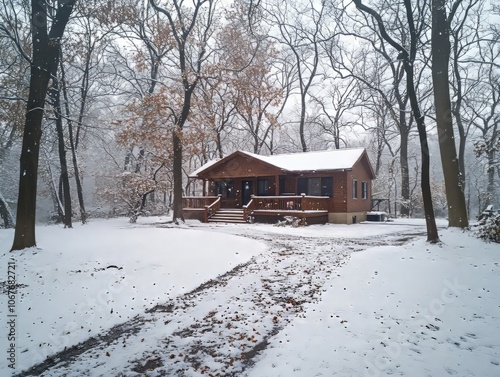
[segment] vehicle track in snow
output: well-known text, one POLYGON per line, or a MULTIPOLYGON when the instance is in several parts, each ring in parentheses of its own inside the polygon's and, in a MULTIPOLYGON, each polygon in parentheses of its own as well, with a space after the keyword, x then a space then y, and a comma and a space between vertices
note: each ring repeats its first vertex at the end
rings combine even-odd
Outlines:
POLYGON ((304 237, 266 233, 240 235, 264 241, 269 247, 267 251, 238 266, 224 274, 206 282, 190 292, 150 309, 126 322, 110 329, 100 336, 91 338, 48 358, 43 362, 16 376, 23 376, 197 376, 201 374, 209 376, 229 376, 240 375, 253 364, 255 356, 267 347, 269 339, 302 314, 306 305, 320 300, 321 294, 341 271, 341 267, 349 261, 350 253, 381 245, 401 245, 424 233, 414 231, 359 239, 347 239, 304 237))

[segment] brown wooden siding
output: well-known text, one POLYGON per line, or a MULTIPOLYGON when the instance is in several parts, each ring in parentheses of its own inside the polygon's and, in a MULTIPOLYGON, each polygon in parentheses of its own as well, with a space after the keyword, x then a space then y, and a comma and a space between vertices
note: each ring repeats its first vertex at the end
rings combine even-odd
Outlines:
POLYGON ((347 175, 347 193, 348 201, 347 212, 358 212, 369 211, 371 208, 371 178, 369 172, 362 162, 355 164, 352 170, 347 175), (361 184, 363 181, 368 183, 368 190, 366 199, 362 199, 362 188, 361 184), (357 179, 357 190, 358 192, 357 199, 353 199, 353 179, 357 179))
POLYGON ((346 172, 338 172, 333 174, 333 197, 330 203, 329 212, 347 212, 347 184, 346 180, 347 174, 346 172))
POLYGON ((275 167, 257 160, 242 156, 235 156, 235 157, 220 165, 208 171, 204 174, 200 174, 200 178, 213 179, 241 178, 244 177, 273 176, 283 174, 281 169, 275 167))

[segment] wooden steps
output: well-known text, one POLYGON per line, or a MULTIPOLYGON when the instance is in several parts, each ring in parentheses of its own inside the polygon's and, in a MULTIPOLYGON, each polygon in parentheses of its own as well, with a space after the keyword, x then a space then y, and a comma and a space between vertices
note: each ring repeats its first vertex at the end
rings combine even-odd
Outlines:
POLYGON ((211 217, 208 220, 209 223, 241 223, 243 224, 247 222, 244 219, 244 214, 242 209, 220 209, 211 217))

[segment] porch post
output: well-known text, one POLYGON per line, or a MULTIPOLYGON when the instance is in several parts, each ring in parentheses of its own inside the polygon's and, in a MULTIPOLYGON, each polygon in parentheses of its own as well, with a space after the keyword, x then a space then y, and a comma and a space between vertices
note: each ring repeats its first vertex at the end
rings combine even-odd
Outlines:
POLYGON ((305 194, 301 193, 301 208, 302 212, 301 225, 305 225, 306 223, 305 210, 304 206, 305 202, 305 194))
POLYGON ((202 194, 203 197, 207 196, 206 193, 206 181, 207 183, 206 179, 203 179, 203 183, 202 194))
POLYGON ((275 175, 275 196, 279 196, 279 175, 275 175))

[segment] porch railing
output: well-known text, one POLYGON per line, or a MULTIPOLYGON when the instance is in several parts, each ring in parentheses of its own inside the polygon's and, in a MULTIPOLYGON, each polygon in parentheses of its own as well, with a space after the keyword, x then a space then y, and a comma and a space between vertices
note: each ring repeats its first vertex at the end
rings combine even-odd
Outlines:
MULTIPOLYGON (((301 196, 256 196, 252 195, 251 199, 247 205, 242 206, 243 211, 243 215, 245 222, 254 210, 304 211, 309 210, 328 210, 329 197, 299 195, 301 196)), ((204 197, 183 197, 183 208, 190 209, 202 209, 204 213, 204 221, 207 222, 209 218, 213 216, 216 212, 220 210, 222 201, 221 196, 208 196, 204 197)))
POLYGON ((245 221, 248 221, 248 218, 251 213, 255 208, 255 204, 254 197, 252 194, 251 200, 246 204, 248 205, 243 205, 243 217, 245 221))
POLYGON ((251 210, 328 210, 328 201, 329 197, 299 195, 301 196, 253 196, 252 200, 254 208, 251 210))
POLYGON ((212 203, 209 205, 205 205, 204 210, 204 222, 207 223, 209 218, 213 216, 219 209, 220 211, 221 198, 219 195, 216 200, 212 203))
POLYGON ((302 199, 302 210, 328 210, 328 203, 329 197, 317 196, 303 196, 302 199))
POLYGON ((207 196, 203 197, 199 196, 190 196, 186 197, 182 197, 182 207, 185 208, 203 208, 212 204, 220 197, 216 196, 207 196))

